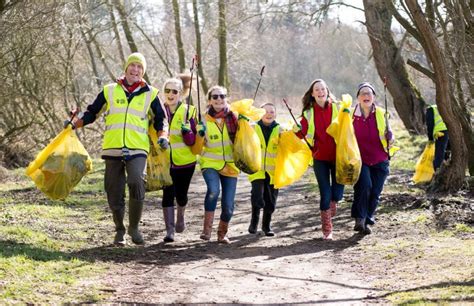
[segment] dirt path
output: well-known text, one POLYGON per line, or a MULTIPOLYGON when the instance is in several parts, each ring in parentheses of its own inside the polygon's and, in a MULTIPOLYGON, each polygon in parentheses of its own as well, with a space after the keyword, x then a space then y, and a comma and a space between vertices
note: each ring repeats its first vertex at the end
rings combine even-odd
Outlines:
POLYGON ((131 255, 126 254, 115 259, 117 268, 112 269, 102 281, 104 287, 114 292, 108 302, 163 303, 325 303, 350 304, 367 303, 372 295, 379 295, 361 277, 354 273, 354 267, 338 259, 342 251, 357 244, 360 237, 353 234, 348 209, 341 209, 335 219, 335 241, 325 242, 321 238, 319 215, 316 192, 313 187, 307 187, 307 178, 280 192, 277 210, 274 215, 273 227, 278 236, 271 238, 265 237, 261 232, 257 235, 248 234, 247 229, 250 216, 250 185, 245 176, 239 177, 235 212, 230 228, 231 245, 221 245, 216 242, 216 220, 211 242, 205 242, 199 239, 202 221, 205 184, 200 173, 194 176, 191 187, 189 207, 186 215, 188 228, 184 233, 175 235, 175 243, 165 245, 162 241, 164 230, 160 203, 161 199, 148 196, 148 203, 143 220, 143 230, 147 243, 137 254, 135 249, 131 255))

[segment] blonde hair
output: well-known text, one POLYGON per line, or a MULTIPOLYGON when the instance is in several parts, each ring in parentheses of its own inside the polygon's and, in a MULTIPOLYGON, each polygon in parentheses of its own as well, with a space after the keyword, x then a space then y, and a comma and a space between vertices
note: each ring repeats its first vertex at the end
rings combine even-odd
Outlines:
POLYGON ((168 84, 175 84, 178 88, 180 92, 181 93, 183 89, 183 82, 178 78, 169 78, 164 82, 163 89, 163 93, 168 84))

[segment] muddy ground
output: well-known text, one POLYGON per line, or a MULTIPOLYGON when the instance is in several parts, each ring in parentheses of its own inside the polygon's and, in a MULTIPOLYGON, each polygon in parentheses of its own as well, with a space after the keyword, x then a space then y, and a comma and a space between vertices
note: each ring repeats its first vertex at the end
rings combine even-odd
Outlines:
MULTIPOLYGON (((276 237, 265 237, 261 231, 255 236, 247 232, 250 216, 250 184, 245 176, 239 177, 235 212, 229 228, 230 246, 216 243, 217 217, 214 223, 213 235, 210 243, 198 239, 202 226, 205 184, 199 172, 195 174, 190 190, 188 208, 186 212, 187 229, 181 234, 176 234, 174 243, 162 243, 165 232, 161 207, 161 197, 148 193, 141 227, 146 241, 145 246, 127 247, 120 250, 108 245, 82 251, 80 255, 114 264, 106 276, 96 280, 110 296, 107 301, 111 303, 299 303, 331 303, 339 305, 389 303, 391 294, 449 285, 453 282, 472 284, 473 268, 472 252, 465 257, 439 256, 439 248, 448 250, 461 241, 473 241, 472 231, 446 238, 439 233, 460 221, 472 227, 474 206, 472 193, 467 192, 454 203, 441 197, 414 196, 408 173, 392 173, 387 184, 405 186, 407 190, 398 189, 384 191, 373 235, 363 236, 353 231, 353 221, 350 217, 350 203, 352 199, 352 188, 348 186, 334 222, 334 241, 323 241, 320 226, 318 193, 313 173, 310 169, 301 181, 280 191, 277 208, 272 222, 276 237), (453 208, 459 209, 458 214, 451 214, 453 208), (445 269, 452 269, 448 276, 445 269)), ((455 300, 472 300, 472 295, 455 300)), ((215 216, 221 212, 219 205, 215 216)))

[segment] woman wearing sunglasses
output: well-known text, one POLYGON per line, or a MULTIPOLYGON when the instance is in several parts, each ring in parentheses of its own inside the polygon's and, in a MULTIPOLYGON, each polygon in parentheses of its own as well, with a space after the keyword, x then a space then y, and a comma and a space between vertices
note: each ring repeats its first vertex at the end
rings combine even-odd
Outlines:
POLYGON ((219 243, 223 243, 227 244, 231 242, 227 236, 228 226, 233 214, 234 206, 234 199, 239 171, 234 163, 233 156, 233 143, 238 125, 237 117, 230 109, 227 100, 227 91, 224 87, 218 86, 214 86, 209 89, 207 96, 208 100, 208 107, 203 124, 197 124, 198 135, 194 152, 200 154, 199 164, 207 186, 207 191, 204 204, 205 211, 204 218, 203 231, 200 238, 204 240, 210 240, 212 230, 214 215, 221 189, 222 188, 220 220, 217 233, 219 243))
POLYGON ((196 163, 196 155, 192 153, 191 146, 195 144, 196 126, 196 111, 194 106, 182 103, 181 99, 183 96, 183 83, 181 79, 176 78, 172 78, 165 81, 163 88, 165 109, 169 125, 169 136, 170 158, 171 163, 170 174, 172 178, 173 185, 164 188, 163 193, 162 205, 164 220, 166 228, 166 235, 163 242, 174 242, 174 232, 180 233, 185 230, 185 222, 184 218, 185 210, 188 200, 187 194, 194 171, 196 163), (177 213, 176 224, 174 218, 175 213, 174 203, 175 198, 177 203, 177 213))
POLYGON ((302 126, 296 126, 295 131, 298 137, 303 138, 303 136, 307 138, 308 142, 312 145, 313 167, 317 180, 320 193, 320 212, 323 236, 323 240, 332 240, 332 217, 336 216, 337 202, 341 200, 343 195, 344 186, 336 182, 335 162, 336 158, 336 145, 334 139, 326 131, 331 122, 336 119, 338 112, 334 97, 330 92, 328 87, 324 80, 320 79, 316 79, 312 83, 302 99, 303 104, 302 117, 300 122, 302 126))

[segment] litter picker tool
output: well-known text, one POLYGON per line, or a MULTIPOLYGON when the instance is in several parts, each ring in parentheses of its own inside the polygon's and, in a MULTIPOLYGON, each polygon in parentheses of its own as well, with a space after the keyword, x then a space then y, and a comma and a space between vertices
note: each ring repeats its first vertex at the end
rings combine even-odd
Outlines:
MULTIPOLYGON (((386 127, 385 134, 388 130, 389 125, 388 116, 388 107, 386 91, 387 89, 387 77, 385 77, 383 78, 384 86, 384 95, 385 113, 385 123, 386 127)), ((388 160, 390 160, 391 159, 389 149, 390 148, 389 139, 386 139, 387 143, 387 150, 388 160)))
POLYGON ((253 100, 255 101, 257 93, 259 89, 260 84, 261 82, 265 67, 265 66, 266 65, 262 66, 260 73, 260 77, 258 82, 256 90, 254 94, 253 100))
POLYGON ((75 127, 72 121, 73 121, 74 118, 80 113, 80 109, 78 108, 73 109, 75 110, 70 110, 69 112, 70 118, 66 120, 64 126, 65 128, 70 124, 74 130, 75 127))
POLYGON ((188 122, 189 108, 191 101, 191 93, 192 87, 193 73, 195 69, 196 60, 196 56, 195 55, 192 59, 192 64, 190 68, 190 85, 189 94, 187 98, 187 108, 186 112, 185 121, 188 122))
MULTIPOLYGON (((196 75, 197 79, 197 86, 196 84, 197 90, 197 99, 198 105, 197 103, 198 109, 198 123, 201 123, 201 117, 200 100, 200 92, 199 75, 199 70, 196 75)), ((198 68, 199 64, 199 59, 198 55, 195 55, 196 63, 196 68, 198 68)))
MULTIPOLYGON (((291 116, 295 123, 295 124, 299 126, 299 124, 294 116, 292 112, 292 110, 288 104, 286 100, 286 99, 282 98, 283 102, 286 106, 291 116)), ((309 142, 306 137, 307 136, 303 136, 303 138, 306 143, 311 150, 313 149, 313 147, 309 142)))

